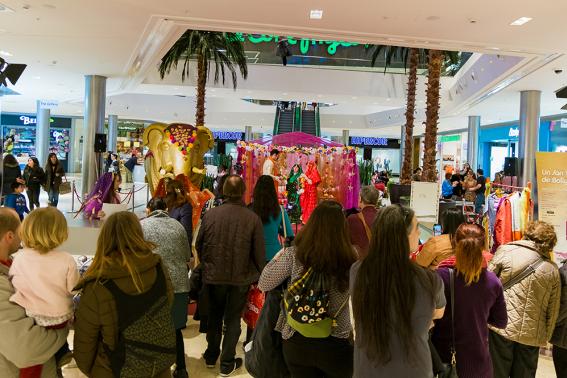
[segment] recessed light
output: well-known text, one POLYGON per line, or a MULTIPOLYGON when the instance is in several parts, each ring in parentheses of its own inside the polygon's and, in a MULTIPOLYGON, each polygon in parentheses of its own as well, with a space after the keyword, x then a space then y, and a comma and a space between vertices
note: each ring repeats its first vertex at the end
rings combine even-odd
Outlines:
POLYGON ((322 19, 323 14, 323 10, 311 10, 310 13, 310 19, 322 19))
POLYGON ((0 55, 7 56, 5 57, 10 57, 14 55, 9 52, 2 50, 0 50, 0 55))
POLYGON ((355 96, 350 97, 353 99, 351 100, 356 100, 359 98, 355 96))
POLYGON ((510 25, 513 26, 521 26, 532 20, 534 18, 528 17, 521 17, 511 23, 510 25))
POLYGON ((33 79, 38 80, 42 79, 41 78, 40 76, 34 76, 33 79))
POLYGON ((391 101, 391 98, 387 98, 386 101, 391 101))
POLYGON ((287 96, 289 94, 285 92, 281 94, 284 96, 287 96))

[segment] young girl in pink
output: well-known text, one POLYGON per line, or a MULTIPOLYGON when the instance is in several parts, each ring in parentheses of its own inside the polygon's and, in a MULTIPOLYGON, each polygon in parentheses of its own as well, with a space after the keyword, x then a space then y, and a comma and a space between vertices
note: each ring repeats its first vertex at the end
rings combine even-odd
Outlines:
MULTIPOLYGON (((79 279, 79 275, 75 260, 71 255, 57 249, 68 239, 68 231, 66 219, 55 207, 48 207, 34 210, 25 219, 22 225, 21 238, 25 247, 15 257, 10 270, 10 276, 16 293, 9 300, 25 308, 27 315, 35 320, 38 325, 51 328, 61 328, 74 318, 73 296, 72 292, 79 279)), ((42 364, 21 369, 19 378, 33 378, 41 376, 42 364)), ((56 355, 58 367, 70 361, 70 351, 67 344, 56 355)))

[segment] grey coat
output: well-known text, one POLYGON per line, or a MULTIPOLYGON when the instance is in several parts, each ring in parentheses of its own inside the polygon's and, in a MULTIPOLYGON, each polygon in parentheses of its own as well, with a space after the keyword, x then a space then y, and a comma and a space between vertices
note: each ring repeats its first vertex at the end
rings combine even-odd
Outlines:
POLYGON ((567 260, 560 269, 562 290, 561 291, 561 300, 560 309, 555 329, 552 338, 550 342, 555 345, 567 349, 567 260))
POLYGON ((185 293, 189 292, 189 284, 187 263, 191 258, 190 246, 185 229, 178 221, 170 217, 167 212, 159 210, 150 214, 148 218, 142 220, 141 223, 145 239, 155 244, 158 247, 153 251, 161 257, 170 275, 174 293, 185 293))

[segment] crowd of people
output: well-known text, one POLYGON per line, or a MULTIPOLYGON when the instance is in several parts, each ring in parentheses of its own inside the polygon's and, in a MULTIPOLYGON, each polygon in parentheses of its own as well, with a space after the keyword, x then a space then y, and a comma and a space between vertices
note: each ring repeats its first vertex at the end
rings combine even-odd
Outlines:
POLYGON ((93 262, 81 278, 72 257, 58 249, 68 236, 65 217, 53 207, 34 209, 21 224, 19 215, 10 208, 0 208, 0 370, 7 377, 52 377, 71 355, 65 343, 69 322, 74 321, 74 355, 78 368, 89 377, 135 376, 146 377, 188 377, 182 332, 187 324, 189 293, 196 290, 202 331, 206 333, 207 347, 202 356, 206 368, 219 367, 221 377, 230 376, 244 365, 237 353, 242 317, 252 286, 276 298, 276 308, 262 310, 256 329, 247 333, 246 358, 251 352, 267 372, 281 360, 284 371, 276 376, 299 377, 433 377, 454 370, 459 377, 535 377, 540 349, 551 340, 557 376, 567 376, 567 264, 559 269, 551 255, 557 240, 553 227, 545 222, 530 222, 523 240, 501 246, 493 255, 485 250, 484 228, 466 223, 461 209, 448 209, 442 216, 443 233, 420 246, 420 228, 413 210, 399 205, 376 208, 381 194, 373 185, 361 188, 359 213, 348 215, 337 201, 321 201, 295 236, 285 209, 280 206, 272 176, 260 176, 251 205, 244 204, 245 184, 241 177, 226 173, 218 190, 220 204, 204 213, 198 230, 193 230, 191 207, 183 187, 173 180, 166 185, 167 197, 151 199, 147 207, 147 217, 140 221, 134 213, 119 211, 103 222, 93 262), (195 232, 194 255, 190 247, 195 232), (271 339, 271 343, 260 342, 262 337, 271 339))
POLYGON ((42 168, 37 158, 32 156, 28 160, 23 173, 16 158, 12 155, 8 154, 3 157, 2 187, 1 196, 3 204, 14 209, 22 220, 25 213, 28 213, 35 208, 40 206, 39 198, 41 188, 48 193, 48 206, 57 207, 59 200, 61 186, 65 177, 65 171, 62 164, 58 159, 56 153, 49 153, 44 169, 42 168), (23 192, 26 191, 27 197, 27 202, 23 192))

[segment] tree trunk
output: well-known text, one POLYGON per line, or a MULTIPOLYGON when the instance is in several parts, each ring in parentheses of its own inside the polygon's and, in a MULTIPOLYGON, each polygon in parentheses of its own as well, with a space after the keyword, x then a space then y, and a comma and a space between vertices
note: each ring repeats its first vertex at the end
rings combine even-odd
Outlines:
POLYGON ((437 168, 437 137, 440 102, 440 79, 444 56, 442 51, 434 50, 429 50, 428 67, 427 100, 425 139, 424 144, 423 181, 430 182, 437 182, 438 177, 437 168))
POLYGON ((205 126, 205 98, 206 92, 207 70, 207 66, 205 60, 203 56, 198 56, 197 60, 198 62, 198 76, 197 85, 196 108, 196 113, 195 118, 196 126, 205 126))
POLYGON ((412 48, 409 53, 410 55, 410 67, 408 80, 406 113, 405 114, 406 118, 405 131, 405 147, 402 167, 400 181, 401 184, 411 184, 413 149, 413 132, 415 117, 415 105, 417 81, 418 57, 418 49, 412 48))

